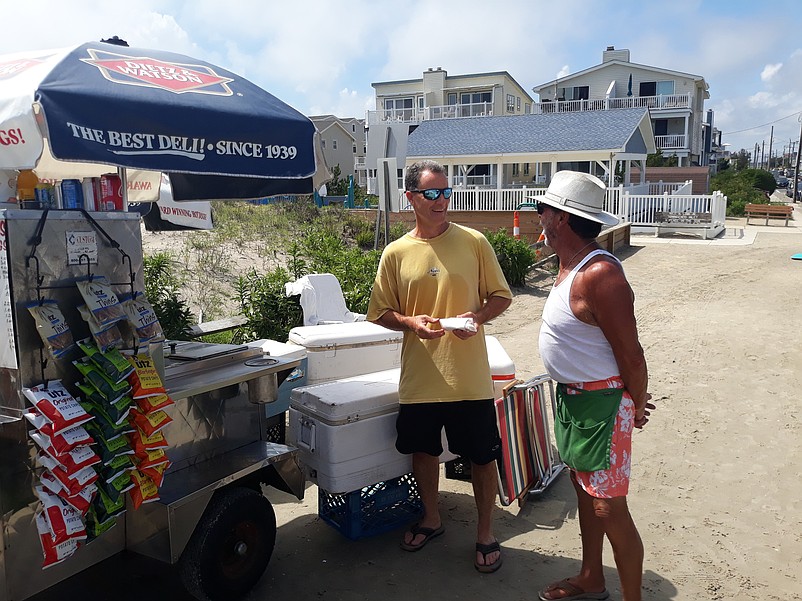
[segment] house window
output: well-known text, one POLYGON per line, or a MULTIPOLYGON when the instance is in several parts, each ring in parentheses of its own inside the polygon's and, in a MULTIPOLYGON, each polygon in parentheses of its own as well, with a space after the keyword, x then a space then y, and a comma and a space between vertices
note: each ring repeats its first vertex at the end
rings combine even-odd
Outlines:
POLYGON ((521 99, 522 98, 518 97, 516 99, 516 109, 519 113, 521 109, 521 99))
POLYGON ((352 147, 352 151, 355 155, 357 152, 357 148, 356 144, 353 144, 352 147))
POLYGON ((332 143, 332 148, 333 150, 337 150, 337 140, 333 140, 332 143))
POLYGON ((559 99, 568 101, 575 100, 587 100, 589 97, 589 86, 576 86, 572 87, 568 87, 562 88, 562 94, 559 99))
POLYGON ((670 95, 674 94, 674 80, 667 80, 665 81, 661 81, 641 82, 639 88, 639 96, 647 96, 670 95))
POLYGON ((422 110, 424 107, 424 98, 423 96, 419 96, 417 99, 417 101, 418 109, 422 110))
POLYGON ((455 93, 449 93, 447 97, 447 104, 450 105, 456 105, 457 103, 457 94, 455 93))
POLYGON ((507 112, 514 112, 515 108, 515 96, 508 94, 506 97, 506 108, 507 112))
POLYGON ((531 103, 525 103, 524 108, 524 113, 526 114, 530 114, 531 112, 531 103))
POLYGON ((355 124, 352 124, 352 132, 355 132, 356 130, 355 124))
POLYGON ((524 175, 529 175, 530 171, 530 165, 529 163, 525 163, 524 165, 524 169, 523 171, 524 175))
POLYGON ((321 139, 321 148, 325 149, 326 147, 326 143, 325 139, 321 139))
POLYGON ((512 165, 512 176, 515 177, 519 175, 519 163, 518 165, 517 163, 512 165))
POLYGON ((414 99, 411 97, 406 98, 389 98, 384 100, 384 107, 388 117, 391 118, 407 120, 411 120, 414 103, 414 99))

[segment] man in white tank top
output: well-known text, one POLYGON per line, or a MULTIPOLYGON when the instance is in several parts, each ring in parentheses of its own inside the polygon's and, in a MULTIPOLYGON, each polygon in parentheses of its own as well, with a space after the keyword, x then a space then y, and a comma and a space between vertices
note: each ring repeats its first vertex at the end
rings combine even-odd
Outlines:
POLYGON ((540 592, 540 599, 607 599, 602 560, 603 539, 606 535, 613 549, 625 601, 640 601, 643 564, 643 544, 627 507, 632 427, 643 428, 649 417, 648 373, 643 351, 639 342, 634 312, 634 296, 618 260, 595 244, 602 225, 613 225, 619 220, 603 210, 606 186, 599 178, 583 173, 561 171, 554 175, 545 196, 536 198, 547 244, 559 257, 558 277, 544 307, 539 343, 540 353, 548 374, 558 383, 558 419, 554 428, 577 495, 584 558, 579 574, 551 584, 540 592), (588 413, 603 405, 608 408, 601 417, 588 418, 588 413), (596 428, 593 435, 587 434, 590 422, 596 428), (587 456, 594 447, 593 459, 587 456))

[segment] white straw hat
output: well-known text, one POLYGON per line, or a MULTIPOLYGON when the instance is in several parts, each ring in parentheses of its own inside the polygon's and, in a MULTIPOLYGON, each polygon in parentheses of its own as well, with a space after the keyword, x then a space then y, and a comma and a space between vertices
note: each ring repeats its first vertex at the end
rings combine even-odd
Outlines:
POLYGON ((546 191, 544 196, 535 196, 531 198, 560 210, 606 225, 616 225, 620 220, 613 215, 602 210, 606 194, 606 186, 599 178, 585 173, 570 171, 558 171, 552 179, 546 191))

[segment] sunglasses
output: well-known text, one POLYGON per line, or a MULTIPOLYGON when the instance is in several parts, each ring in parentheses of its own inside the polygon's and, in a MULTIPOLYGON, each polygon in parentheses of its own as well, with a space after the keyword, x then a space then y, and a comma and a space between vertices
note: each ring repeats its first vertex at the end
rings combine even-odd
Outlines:
POLYGON ((539 215, 541 215, 544 213, 545 209, 548 205, 537 200, 536 205, 536 210, 539 215))
POLYGON ((441 189, 435 188, 421 190, 419 189, 407 190, 410 192, 416 193, 421 193, 427 200, 431 201, 435 201, 439 199, 441 194, 446 200, 450 199, 453 190, 449 187, 441 189))

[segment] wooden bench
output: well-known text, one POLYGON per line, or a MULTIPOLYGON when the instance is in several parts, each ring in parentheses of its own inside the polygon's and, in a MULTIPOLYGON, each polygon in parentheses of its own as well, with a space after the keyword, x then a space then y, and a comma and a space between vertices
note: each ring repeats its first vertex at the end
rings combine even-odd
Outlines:
POLYGON ((770 217, 785 218, 785 225, 787 226, 794 208, 790 205, 776 204, 750 204, 746 205, 745 210, 748 226, 750 217, 765 217, 765 225, 768 225, 768 221, 770 217))

